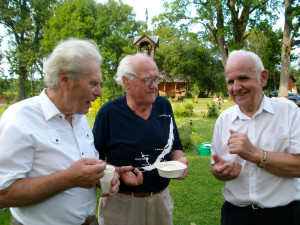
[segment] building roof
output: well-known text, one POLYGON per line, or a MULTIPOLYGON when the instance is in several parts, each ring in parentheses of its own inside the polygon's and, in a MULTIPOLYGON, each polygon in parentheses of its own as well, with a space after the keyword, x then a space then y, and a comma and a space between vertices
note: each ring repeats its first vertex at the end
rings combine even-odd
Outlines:
POLYGON ((159 36, 150 36, 146 34, 145 34, 141 36, 138 36, 134 37, 133 45, 134 44, 135 44, 141 39, 144 37, 147 37, 148 38, 157 45, 159 41, 159 36))

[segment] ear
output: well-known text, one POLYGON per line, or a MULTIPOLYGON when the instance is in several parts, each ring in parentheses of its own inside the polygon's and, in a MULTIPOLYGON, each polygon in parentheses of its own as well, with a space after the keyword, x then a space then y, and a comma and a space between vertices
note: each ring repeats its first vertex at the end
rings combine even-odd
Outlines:
POLYGON ((59 80, 60 86, 64 89, 68 87, 70 82, 70 78, 67 76, 66 72, 61 72, 59 76, 59 80))
POLYGON ((266 86, 268 78, 268 71, 267 70, 263 70, 261 73, 261 86, 264 87, 266 86))
POLYGON ((128 78, 125 76, 123 76, 122 79, 123 84, 127 90, 128 86, 129 88, 128 82, 128 78))

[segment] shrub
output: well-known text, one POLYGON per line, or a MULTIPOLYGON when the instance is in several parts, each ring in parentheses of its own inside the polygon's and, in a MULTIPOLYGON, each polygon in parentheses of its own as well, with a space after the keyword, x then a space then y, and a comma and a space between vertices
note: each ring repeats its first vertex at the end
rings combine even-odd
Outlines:
POLYGON ((189 124, 186 124, 180 127, 178 127, 179 135, 181 140, 182 146, 183 144, 184 151, 190 149, 188 150, 192 149, 193 145, 192 139, 191 137, 191 133, 189 124))
POLYGON ((102 90, 102 96, 98 98, 93 102, 92 101, 92 106, 90 110, 90 113, 95 117, 97 114, 102 105, 110 100, 114 99, 114 92, 107 88, 108 87, 103 87, 102 90))
POLYGON ((181 105, 183 104, 176 104, 174 107, 174 115, 177 117, 188 117, 193 115, 193 112, 194 108, 193 104, 189 103, 184 103, 186 104, 181 105))
POLYGON ((221 108, 221 104, 220 102, 218 103, 217 104, 212 102, 211 104, 207 104, 208 110, 207 116, 211 118, 217 118, 219 115, 219 111, 221 108))

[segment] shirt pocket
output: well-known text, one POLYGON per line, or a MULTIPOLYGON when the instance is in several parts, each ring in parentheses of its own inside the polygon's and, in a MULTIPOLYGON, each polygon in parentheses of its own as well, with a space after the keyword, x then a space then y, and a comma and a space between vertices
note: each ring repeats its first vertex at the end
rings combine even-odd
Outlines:
POLYGON ((50 139, 52 142, 53 143, 58 144, 60 143, 62 139, 61 138, 56 130, 50 130, 52 129, 48 130, 48 132, 50 139))
POLYGON ((261 140, 261 148, 267 151, 276 152, 289 152, 289 139, 288 135, 280 134, 272 134, 274 135, 268 134, 263 134, 261 140))

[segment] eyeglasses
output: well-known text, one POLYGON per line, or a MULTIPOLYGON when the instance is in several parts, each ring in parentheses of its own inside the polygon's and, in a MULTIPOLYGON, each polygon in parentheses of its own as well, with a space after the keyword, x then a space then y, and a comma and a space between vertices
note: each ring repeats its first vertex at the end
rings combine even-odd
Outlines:
POLYGON ((127 74, 130 75, 144 82, 145 85, 149 85, 153 82, 156 84, 158 84, 160 79, 158 78, 160 77, 150 78, 151 77, 141 78, 137 77, 135 74, 129 73, 127 74))

